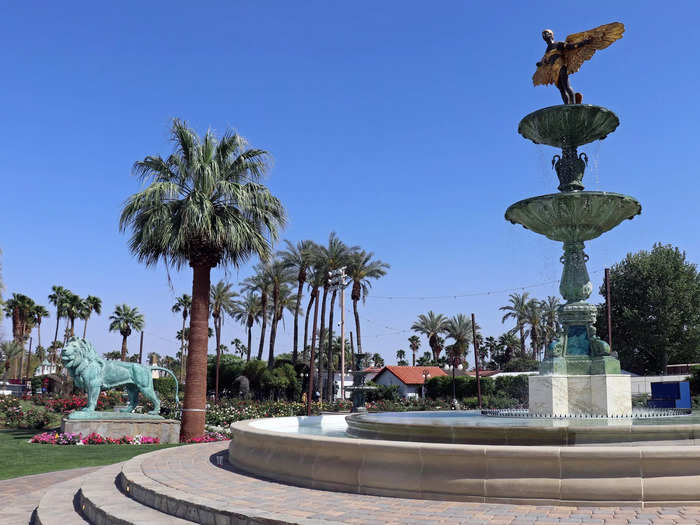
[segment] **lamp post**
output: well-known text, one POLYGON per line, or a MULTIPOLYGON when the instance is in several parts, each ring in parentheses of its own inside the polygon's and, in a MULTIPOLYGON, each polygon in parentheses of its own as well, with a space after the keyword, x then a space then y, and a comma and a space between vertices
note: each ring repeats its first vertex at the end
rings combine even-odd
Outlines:
POLYGON ((456 398, 455 370, 458 365, 461 364, 461 358, 458 354, 454 354, 450 357, 450 361, 452 368, 452 391, 453 389, 452 408, 453 410, 457 409, 458 405, 456 398))
POLYGON ((423 388, 423 398, 425 399, 427 391, 426 385, 427 381, 430 377, 430 373, 429 369, 423 369, 422 374, 424 379, 423 388))

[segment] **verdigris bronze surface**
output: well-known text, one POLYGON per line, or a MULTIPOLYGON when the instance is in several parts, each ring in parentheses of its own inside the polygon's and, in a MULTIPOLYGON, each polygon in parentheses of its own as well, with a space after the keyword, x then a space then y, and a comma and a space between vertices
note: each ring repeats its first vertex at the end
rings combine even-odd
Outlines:
POLYGON ((160 418, 160 401, 155 392, 153 385, 152 370, 163 370, 172 376, 176 383, 175 401, 179 403, 177 388, 177 380, 172 372, 165 368, 157 366, 146 366, 135 363, 109 360, 105 360, 97 355, 93 345, 84 339, 71 337, 61 352, 61 360, 78 388, 86 391, 88 398, 88 403, 86 407, 71 414, 68 419, 123 419, 131 417, 144 418, 160 418), (122 385, 126 386, 129 400, 129 404, 124 412, 95 412, 100 390, 122 385), (138 414, 129 414, 136 409, 139 392, 154 404, 154 409, 148 415, 138 414))

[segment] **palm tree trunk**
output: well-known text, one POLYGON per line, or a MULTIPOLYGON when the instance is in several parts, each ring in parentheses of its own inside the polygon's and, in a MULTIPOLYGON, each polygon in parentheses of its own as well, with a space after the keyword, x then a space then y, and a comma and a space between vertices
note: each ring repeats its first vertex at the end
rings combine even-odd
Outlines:
POLYGON ((121 361, 126 361, 127 359, 127 335, 122 334, 123 338, 121 349, 121 361))
POLYGON ((303 280, 299 279, 297 299, 295 307, 294 320, 294 335, 292 359, 293 364, 297 364, 298 354, 298 334, 299 330, 298 323, 299 311, 300 309, 303 290, 303 280))
POLYGON ((268 368, 272 370, 274 363, 274 349, 276 337, 277 327, 277 313, 279 298, 279 286, 275 284, 273 291, 273 305, 271 321, 270 336, 269 352, 268 357, 268 368))
POLYGON ((333 341, 333 329, 334 307, 337 294, 337 291, 334 290, 331 297, 329 316, 328 341, 328 347, 327 354, 328 358, 327 377, 328 390, 327 397, 328 403, 333 401, 335 387, 334 376, 333 351, 332 347, 333 341))
POLYGON ((26 374, 29 379, 30 377, 30 368, 31 358, 32 344, 32 340, 30 337, 30 341, 27 356, 26 374))
POLYGON ((308 328, 310 316, 311 308, 314 302, 317 297, 318 293, 317 289, 313 288, 311 292, 311 296, 306 310, 305 320, 305 324, 303 342, 303 352, 305 353, 307 348, 308 338, 308 328))
POLYGON ((181 336, 180 357, 180 381, 181 385, 184 381, 185 375, 185 357, 184 350, 185 340, 184 336, 185 332, 186 316, 183 309, 183 316, 181 336))
POLYGON ((70 336, 73 337, 74 337, 74 326, 75 318, 70 318, 70 336))
POLYGON ((59 325, 60 319, 58 307, 57 308, 56 326, 55 333, 54 342, 56 342, 59 328, 59 325))
POLYGON ((360 321, 359 314, 357 306, 358 300, 353 300, 353 308, 356 328, 357 342, 357 353, 362 353, 361 338, 360 325, 360 321))
POLYGON ((216 334, 216 356, 215 379, 215 401, 218 402, 219 400, 219 380, 220 358, 221 353, 220 348, 221 322, 221 317, 218 317, 214 322, 216 334))
POLYGON ((321 322, 319 338, 319 362, 318 366, 319 388, 322 398, 324 393, 324 385, 323 362, 322 356, 324 339, 323 339, 325 328, 325 321, 326 303, 328 291, 328 287, 324 286, 321 311, 321 322))
POLYGON ((521 352, 524 357, 526 354, 525 349, 525 345, 524 330, 522 325, 521 324, 519 328, 520 340, 521 352))
POLYGON ((209 304, 211 264, 205 263, 193 265, 193 275, 192 304, 190 312, 190 329, 188 347, 185 393, 182 412, 182 420, 180 440, 183 441, 204 435, 207 379, 207 355, 209 304))
POLYGON ((267 313, 267 296, 264 292, 261 296, 261 312, 262 316, 261 327, 261 334, 257 358, 258 360, 262 360, 264 345, 266 329, 267 313))
POLYGON ((86 337, 86 330, 89 317, 88 316, 85 320, 84 324, 83 339, 87 338, 86 337))
POLYGON ((412 349, 412 366, 416 367, 416 349, 412 349))
POLYGON ((247 331, 248 335, 247 348, 247 353, 246 362, 249 362, 251 358, 252 333, 252 328, 253 324, 251 321, 251 323, 247 323, 247 331))
MULTIPOLYGON (((315 347, 318 312, 318 288, 316 288, 315 298, 314 315, 310 353, 309 368, 309 374, 308 403, 309 410, 306 415, 311 415, 310 410, 310 404, 313 399, 314 394, 313 389, 314 364, 315 354, 315 347)), ((319 377, 319 384, 320 382, 320 375, 319 377)))
POLYGON ((38 345, 39 346, 41 346, 40 331, 41 319, 40 315, 38 318, 37 327, 38 345))

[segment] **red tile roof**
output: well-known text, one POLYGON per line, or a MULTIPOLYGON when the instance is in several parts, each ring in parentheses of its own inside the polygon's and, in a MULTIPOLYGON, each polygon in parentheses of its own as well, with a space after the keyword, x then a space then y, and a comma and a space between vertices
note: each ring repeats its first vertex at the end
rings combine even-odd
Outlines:
POLYGON ((390 372, 405 384, 410 385, 420 385, 424 384, 423 370, 428 370, 431 377, 443 376, 448 375, 440 367, 432 366, 385 366, 375 377, 375 379, 386 370, 390 372))

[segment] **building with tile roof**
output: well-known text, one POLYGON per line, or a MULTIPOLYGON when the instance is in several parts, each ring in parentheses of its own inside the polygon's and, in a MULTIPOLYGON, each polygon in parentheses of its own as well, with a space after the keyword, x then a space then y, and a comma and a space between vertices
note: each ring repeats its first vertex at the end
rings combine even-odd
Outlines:
POLYGON ((422 387, 425 381, 425 370, 428 374, 428 378, 448 375, 445 371, 439 367, 435 366, 384 366, 377 374, 372 381, 380 385, 389 386, 396 385, 399 389, 399 395, 402 397, 420 397, 422 394, 422 387))

